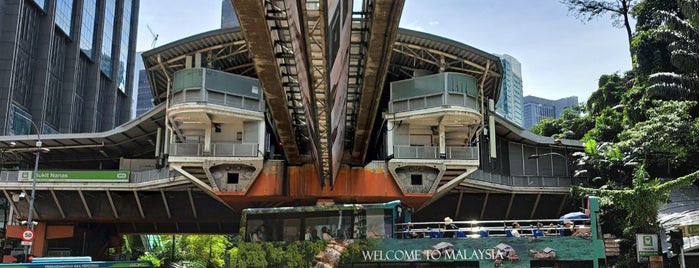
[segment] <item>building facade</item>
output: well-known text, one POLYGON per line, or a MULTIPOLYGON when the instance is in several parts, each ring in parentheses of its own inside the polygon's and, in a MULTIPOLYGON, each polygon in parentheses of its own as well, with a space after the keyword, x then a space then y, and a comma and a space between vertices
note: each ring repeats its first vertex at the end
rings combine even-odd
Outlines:
POLYGON ((132 74, 138 18, 139 0, 9 0, 1 2, 0 51, 0 135, 19 135, 39 132, 43 134, 99 132, 111 129, 131 119, 132 74))
POLYGON ((228 28, 239 27, 240 25, 231 0, 222 0, 221 17, 221 28, 228 28))
POLYGON ((135 108, 132 113, 135 118, 143 114, 153 108, 153 99, 150 84, 147 77, 147 73, 145 69, 143 61, 141 56, 142 52, 138 52, 135 59, 134 78, 133 92, 135 108))
POLYGON ((578 98, 574 96, 569 97, 556 100, 551 100, 533 96, 526 96, 524 99, 524 128, 529 129, 544 118, 558 118, 564 109, 578 105, 578 98))
POLYGON ((496 113, 518 126, 522 127, 524 123, 523 118, 523 85, 522 80, 521 65, 519 61, 510 55, 504 54, 499 56, 501 60, 503 68, 503 76, 501 89, 496 106, 496 113))

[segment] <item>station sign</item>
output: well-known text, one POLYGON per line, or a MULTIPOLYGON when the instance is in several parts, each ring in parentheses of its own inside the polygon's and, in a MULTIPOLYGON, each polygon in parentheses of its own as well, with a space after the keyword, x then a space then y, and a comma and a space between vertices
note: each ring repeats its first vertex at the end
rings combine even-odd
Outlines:
POLYGON ((699 235, 699 224, 691 224, 693 225, 688 225, 680 226, 679 229, 680 227, 683 231, 683 235, 686 236, 694 236, 699 235))
MULTIPOLYGON (((40 182, 108 182, 106 183, 115 182, 129 182, 129 171, 50 171, 43 171, 39 170, 36 175, 36 180, 40 182)), ((18 181, 31 181, 34 179, 33 175, 33 171, 18 171, 18 181)))
POLYGON ((655 256, 659 255, 658 250, 659 252, 659 247, 658 238, 657 234, 636 234, 637 256, 637 261, 641 263, 648 263, 651 256, 655 256))

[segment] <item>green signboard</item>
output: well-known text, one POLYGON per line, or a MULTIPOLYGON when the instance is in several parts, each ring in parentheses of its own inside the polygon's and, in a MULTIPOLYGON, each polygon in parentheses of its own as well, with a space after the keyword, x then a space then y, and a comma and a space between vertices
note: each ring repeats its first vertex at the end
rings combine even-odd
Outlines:
MULTIPOLYGON (((38 171, 36 175, 36 180, 39 182, 129 182, 129 171, 38 171)), ((33 181, 33 171, 18 171, 19 181, 33 181)))
POLYGON ((656 234, 636 234, 637 244, 637 262, 644 263, 649 262, 649 256, 655 256, 659 255, 658 250, 658 240, 656 234))
POLYGON ((690 236, 699 235, 699 224, 694 224, 690 225, 687 225, 680 227, 683 228, 683 235, 686 236, 690 236))

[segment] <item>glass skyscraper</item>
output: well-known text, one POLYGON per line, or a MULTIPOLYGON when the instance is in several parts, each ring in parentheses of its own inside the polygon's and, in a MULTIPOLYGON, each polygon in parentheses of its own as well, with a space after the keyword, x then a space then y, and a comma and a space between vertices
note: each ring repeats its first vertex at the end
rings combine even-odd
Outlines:
POLYGON ((240 25, 231 0, 222 0, 221 19, 221 28, 226 28, 239 27, 240 25))
POLYGON ((524 99, 524 128, 529 129, 544 118, 558 118, 564 109, 578 105, 578 98, 574 96, 569 97, 556 100, 551 100, 533 96, 526 96, 524 99))
POLYGON ((499 55, 503 66, 503 75, 501 91, 496 106, 496 113, 500 115, 504 118, 518 126, 523 127, 523 85, 522 80, 521 65, 519 61, 510 55, 505 54, 503 55, 499 55))
POLYGON ((131 96, 134 92, 131 88, 135 49, 139 0, 3 0, 3 11, 0 16, 3 22, 0 26, 0 129, 0 135, 20 135, 36 133, 34 124, 42 134, 57 133, 83 133, 109 130, 128 121, 131 116, 131 96))

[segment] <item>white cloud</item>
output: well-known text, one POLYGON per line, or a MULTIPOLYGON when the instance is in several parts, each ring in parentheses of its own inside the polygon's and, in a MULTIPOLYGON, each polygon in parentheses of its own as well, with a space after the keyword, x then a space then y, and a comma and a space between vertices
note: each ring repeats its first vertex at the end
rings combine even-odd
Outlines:
POLYGON ((400 25, 400 27, 412 30, 425 32, 423 31, 425 31, 424 27, 423 27, 419 25, 419 21, 415 20, 405 25, 400 25))
POLYGON ((439 21, 432 21, 428 22, 428 25, 432 26, 439 25, 439 21))

